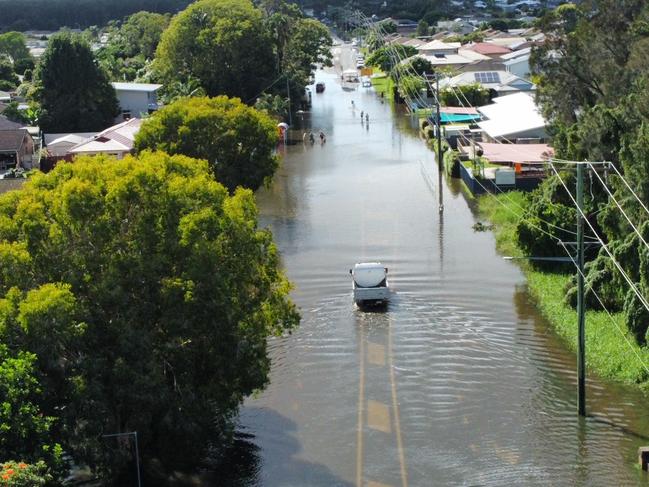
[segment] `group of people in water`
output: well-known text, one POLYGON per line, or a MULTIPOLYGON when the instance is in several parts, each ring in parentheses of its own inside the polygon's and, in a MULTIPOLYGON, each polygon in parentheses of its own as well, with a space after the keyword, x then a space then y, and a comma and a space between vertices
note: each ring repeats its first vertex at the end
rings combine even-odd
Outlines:
MULTIPOLYGON (((314 146, 316 139, 313 131, 307 131, 309 132, 304 132, 303 137, 303 144, 307 145, 307 142, 314 146)), ((369 114, 362 110, 360 113, 361 124, 364 120, 369 127, 369 114)), ((326 142, 326 136, 322 128, 319 132, 320 143, 323 144, 326 142)), ((356 106, 353 100, 351 102, 352 110, 355 110, 356 106)))
MULTIPOLYGON (((306 144, 307 140, 312 146, 315 142, 315 136, 312 130, 307 133, 306 131, 303 135, 303 143, 306 144)), ((320 141, 322 145, 326 142, 326 136, 323 130, 320 130, 319 135, 320 141)))
MULTIPOLYGON (((360 115, 361 123, 363 122, 363 118, 365 120, 366 124, 369 124, 369 115, 368 113, 361 110, 360 115)), ((352 100, 351 102, 352 110, 355 110, 355 102, 352 100)))

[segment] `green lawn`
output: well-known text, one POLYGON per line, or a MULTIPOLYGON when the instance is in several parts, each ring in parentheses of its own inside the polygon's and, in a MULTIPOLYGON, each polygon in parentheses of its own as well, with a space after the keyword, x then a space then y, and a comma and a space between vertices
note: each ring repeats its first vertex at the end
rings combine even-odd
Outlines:
POLYGON ((371 77, 371 82, 376 93, 380 95, 382 93, 384 94, 384 98, 389 100, 393 100, 393 90, 394 84, 393 79, 383 73, 382 76, 371 77))

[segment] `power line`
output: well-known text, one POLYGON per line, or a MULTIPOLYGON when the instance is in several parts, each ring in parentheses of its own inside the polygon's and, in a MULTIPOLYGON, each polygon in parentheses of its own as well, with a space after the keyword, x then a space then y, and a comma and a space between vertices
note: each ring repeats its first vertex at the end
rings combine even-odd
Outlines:
MULTIPOLYGON (((602 300, 595 290, 591 286, 590 291, 595 297, 603 310, 604 310, 615 327, 620 334, 625 340, 630 349, 632 350, 639 362, 649 375, 649 368, 639 355, 635 347, 633 346, 628 337, 619 326, 608 309, 607 309, 602 300)), ((584 279, 587 278, 579 268, 574 258, 563 242, 560 242, 560 244, 570 259, 584 279)))
POLYGON ((625 179, 615 165, 611 163, 609 167, 611 167, 621 179, 632 194, 645 211, 649 216, 649 210, 638 196, 633 190, 625 179))
MULTIPOLYGON (((579 212, 594 234, 602 247, 609 256, 611 260, 634 292, 645 308, 649 312, 649 304, 639 291, 635 285, 617 261, 603 240, 598 234, 586 216, 580 208, 577 208, 579 212)), ((556 169, 553 163, 549 163, 569 196, 575 205, 578 206, 572 194, 556 169)))
MULTIPOLYGON (((629 224, 633 229, 634 231, 642 241, 649 250, 649 245, 644 238, 637 228, 628 216, 626 212, 618 202, 613 194, 600 176, 597 171, 594 172, 605 190, 609 196, 615 204, 620 210, 629 224)), ((589 167, 593 168, 592 166, 589 167)))

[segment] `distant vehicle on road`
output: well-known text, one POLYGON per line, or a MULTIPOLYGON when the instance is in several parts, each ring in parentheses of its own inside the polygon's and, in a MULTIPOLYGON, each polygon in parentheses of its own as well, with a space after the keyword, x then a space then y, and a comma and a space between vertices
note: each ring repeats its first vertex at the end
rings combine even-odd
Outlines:
POLYGON ((367 88, 371 87, 372 85, 369 77, 363 77, 362 80, 362 87, 367 88))
POLYGON ((356 65, 357 70, 358 69, 360 69, 364 68, 364 61, 358 61, 356 65))
POLYGON ((388 303, 390 291, 387 277, 388 269, 378 262, 356 263, 354 268, 349 270, 352 277, 352 284, 355 303, 360 306, 369 305, 382 305, 388 303))
POLYGON ((323 82, 317 82, 315 86, 316 90, 316 93, 321 93, 325 91, 325 83, 323 82))

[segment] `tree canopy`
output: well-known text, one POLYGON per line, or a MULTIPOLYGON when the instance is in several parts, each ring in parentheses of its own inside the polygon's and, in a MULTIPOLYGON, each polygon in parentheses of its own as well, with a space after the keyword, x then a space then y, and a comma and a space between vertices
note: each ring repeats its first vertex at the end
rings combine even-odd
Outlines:
MULTIPOLYGON (((11 416, 31 442, 47 443, 48 426, 55 423, 56 438, 77 463, 85 462, 109 478, 118 478, 118 472, 133 456, 126 443, 106 441, 100 435, 137 430, 145 465, 154 458, 169 471, 199 464, 208 450, 217 451, 231 431, 232 419, 244 397, 268 383, 269 361, 266 351, 266 337, 281 334, 297 325, 300 316, 288 298, 289 284, 279 267, 279 260, 269 232, 257 228, 257 212, 252 191, 239 189, 232 195, 210 176, 207 162, 178 155, 147 152, 118 161, 105 156, 77 158, 74 163, 60 163, 51 173, 34 175, 21 190, 0 195, 0 354, 0 392, 15 405, 25 404, 21 414, 11 416), (11 384, 23 376, 21 389, 11 384)), ((12 442, 15 455, 22 455, 21 446, 12 442)))
POLYGON ((0 55, 7 55, 11 60, 15 70, 21 74, 24 72, 24 69, 33 67, 33 61, 29 51, 26 45, 26 40, 25 35, 19 32, 11 31, 0 35, 0 55))
POLYGON ((52 37, 37 67, 35 87, 36 97, 42 108, 40 121, 43 129, 50 132, 61 132, 100 131, 111 125, 118 112, 118 105, 115 91, 109 82, 105 73, 98 65, 89 46, 81 37, 63 32, 52 37))
POLYGON ((135 80, 139 77, 146 77, 148 65, 153 58, 163 32, 169 24, 170 16, 161 14, 141 11, 130 16, 118 27, 114 25, 108 34, 108 40, 105 46, 98 50, 97 56, 102 66, 113 80, 135 80))
POLYGON ((417 49, 411 46, 399 45, 391 45, 389 46, 384 46, 377 49, 368 56, 366 60, 366 65, 378 67, 382 71, 388 73, 393 69, 395 62, 399 59, 407 58, 417 54, 417 49))
POLYGON ((136 138, 135 144, 138 151, 149 149, 162 150, 171 154, 181 154, 207 160, 212 171, 217 180, 233 191, 238 185, 255 190, 268 178, 272 177, 278 164, 274 151, 278 140, 276 122, 264 113, 247 106, 237 99, 221 96, 214 98, 199 97, 187 99, 180 99, 158 111, 144 123, 136 138))
MULTIPOLYGON (((570 160, 610 161, 623 171, 624 176, 646 205, 649 197, 649 154, 646 149, 649 145, 649 66, 646 62, 646 51, 649 46, 649 5, 641 0, 602 0, 563 5, 548 14, 541 22, 548 38, 545 44, 533 50, 531 65, 538 82, 537 97, 549 122, 557 157, 570 160)), ((645 297, 649 296, 649 253, 639 237, 604 190, 594 175, 594 181, 585 197, 586 213, 590 222, 607 243, 612 253, 645 297)), ((640 344, 646 342, 649 315, 605 252, 589 254, 587 286, 600 294, 609 310, 625 310, 629 327, 640 344)), ((557 226, 564 226, 575 217, 574 206, 555 177, 551 177, 533 194, 530 208, 531 218, 543 227, 545 220, 557 226)), ((642 234, 646 236, 648 218, 642 207, 632 196, 622 181, 612 174, 607 180, 615 191, 615 196, 642 234)), ((536 256, 546 248, 556 252, 556 244, 531 224, 521 221, 518 233, 519 241, 536 256)), ((574 192, 574 174, 561 175, 574 192)), ((589 291, 589 306, 600 307, 598 302, 589 291)), ((574 290, 570 290, 568 299, 574 298, 574 290)))
POLYGON ((199 80, 206 93, 211 96, 224 95, 239 97, 245 100, 254 99, 270 82, 275 71, 276 60, 268 33, 264 26, 262 12, 254 7, 250 0, 198 0, 173 18, 169 27, 164 33, 157 50, 154 66, 163 81, 169 83, 179 79, 184 82, 190 75, 199 80))

